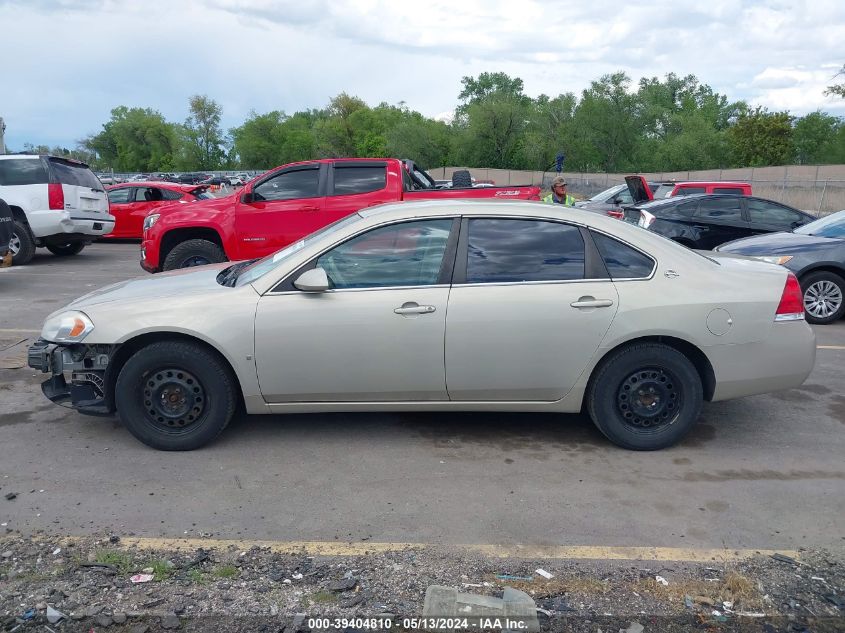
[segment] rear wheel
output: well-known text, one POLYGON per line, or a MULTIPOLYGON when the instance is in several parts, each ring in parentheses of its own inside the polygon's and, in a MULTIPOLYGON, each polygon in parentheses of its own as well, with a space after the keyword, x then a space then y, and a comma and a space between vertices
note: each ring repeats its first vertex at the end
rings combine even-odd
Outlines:
POLYGON ((804 306, 807 321, 814 324, 828 324, 836 321, 842 317, 845 312, 845 280, 834 272, 820 271, 809 274, 801 280, 804 306))
POLYGON ((48 244, 46 247, 48 251, 57 256, 71 256, 76 255, 84 249, 86 245, 84 242, 71 242, 73 243, 61 244, 48 244))
POLYGON ((115 388, 115 401, 119 416, 126 427, 135 437, 147 445, 160 450, 192 450, 203 446, 214 440, 227 426, 235 410, 236 401, 235 380, 221 359, 203 346, 191 342, 167 341, 152 344, 136 352, 121 369, 115 388))
POLYGON ((191 239, 178 244, 168 253, 162 268, 166 271, 223 262, 227 260, 225 253, 216 243, 203 239, 191 239))
POLYGON ((22 265, 28 263, 34 255, 35 251, 35 242, 27 226, 23 223, 16 220, 13 224, 13 234, 9 246, 11 252, 13 257, 13 265, 22 265))
POLYGON ((654 343, 642 343, 623 348, 604 361, 594 376, 587 395, 587 408, 593 421, 606 437, 619 446, 634 450, 657 450, 673 445, 686 435, 698 418, 703 400, 703 390, 700 376, 691 362, 680 352, 666 345, 654 343))

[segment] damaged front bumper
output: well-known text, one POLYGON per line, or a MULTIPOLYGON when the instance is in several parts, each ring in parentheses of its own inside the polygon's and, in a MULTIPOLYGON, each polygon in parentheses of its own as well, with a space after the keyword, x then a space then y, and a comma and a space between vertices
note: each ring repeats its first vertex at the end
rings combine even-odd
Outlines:
POLYGON ((39 338, 28 350, 28 366, 44 373, 50 373, 52 377, 42 383, 42 391, 47 398, 53 402, 64 406, 68 405, 82 413, 92 415, 109 415, 115 412, 105 389, 109 362, 114 350, 112 346, 75 344, 71 345, 63 345, 49 342, 39 338))

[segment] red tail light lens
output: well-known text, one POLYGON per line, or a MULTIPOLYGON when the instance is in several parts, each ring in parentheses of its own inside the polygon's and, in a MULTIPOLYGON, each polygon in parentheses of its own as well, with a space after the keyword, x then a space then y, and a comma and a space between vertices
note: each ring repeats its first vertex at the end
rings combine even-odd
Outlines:
POLYGON ((607 215, 616 219, 624 219, 624 214, 622 211, 612 210, 608 210, 607 215))
POLYGON ((796 277, 793 273, 789 273, 784 288, 781 299, 776 312, 775 321, 804 320, 804 314, 803 293, 796 277))
POLYGON ((48 204, 50 210, 64 210, 65 205, 63 189, 61 183, 50 183, 48 186, 48 204))

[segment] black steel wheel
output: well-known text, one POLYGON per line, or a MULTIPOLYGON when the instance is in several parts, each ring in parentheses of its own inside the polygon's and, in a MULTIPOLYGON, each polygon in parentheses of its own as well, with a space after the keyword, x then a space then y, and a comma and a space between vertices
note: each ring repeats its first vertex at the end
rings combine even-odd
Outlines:
POLYGON ((606 358, 594 372, 587 392, 587 409, 596 426, 612 441, 622 447, 635 450, 657 450, 675 444, 691 429, 699 415, 703 400, 703 389, 701 379, 693 363, 677 349, 658 343, 641 343, 622 348, 606 358))
POLYGON ((219 355, 201 344, 184 341, 165 341, 152 344, 139 350, 128 360, 119 373, 115 387, 115 402, 119 416, 129 431, 137 438, 149 446, 162 450, 192 450, 211 442, 224 430, 233 415, 236 403, 236 380, 228 366, 219 355))

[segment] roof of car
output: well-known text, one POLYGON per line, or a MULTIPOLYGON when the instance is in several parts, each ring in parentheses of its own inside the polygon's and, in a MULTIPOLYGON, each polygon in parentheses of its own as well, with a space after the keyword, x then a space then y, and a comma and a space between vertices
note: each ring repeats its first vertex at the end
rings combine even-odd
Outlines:
POLYGON ((166 181, 132 181, 106 186, 107 190, 111 190, 133 186, 152 186, 160 188, 186 192, 188 192, 202 187, 202 184, 190 184, 166 181))

